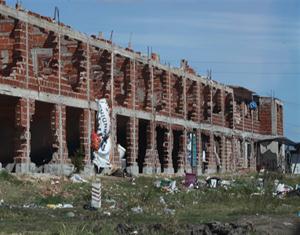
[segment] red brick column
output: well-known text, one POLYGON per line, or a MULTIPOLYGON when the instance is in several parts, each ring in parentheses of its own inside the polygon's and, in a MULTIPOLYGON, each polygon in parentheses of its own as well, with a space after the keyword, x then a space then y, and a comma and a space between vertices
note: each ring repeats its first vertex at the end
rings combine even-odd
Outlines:
POLYGON ((173 141, 173 132, 170 126, 169 128, 168 126, 167 131, 166 133, 165 131, 163 147, 164 147, 164 173, 171 174, 175 173, 174 172, 174 170, 172 160, 173 141))
POLYGON ((161 168, 160 161, 159 163, 159 158, 156 143, 156 124, 151 121, 150 120, 150 124, 147 127, 147 146, 144 163, 143 172, 143 173, 147 174, 156 173, 154 172, 159 173, 161 168))
POLYGON ((71 162, 68 158, 68 152, 66 138, 66 107, 67 106, 63 105, 56 104, 52 112, 51 119, 51 123, 54 139, 53 144, 55 151, 54 155, 52 156, 56 156, 52 159, 52 162, 58 164, 58 163, 62 163, 71 162), (62 123, 62 130, 60 130, 60 113, 61 111, 62 123), (60 133, 62 134, 62 138, 60 138, 60 133), (60 144, 60 140, 62 139, 62 143, 60 144), (62 156, 60 155, 62 152, 62 156))
POLYGON ((35 101, 30 99, 27 100, 26 98, 20 98, 17 103, 16 105, 15 116, 16 138, 15 139, 15 162, 18 163, 23 163, 30 162, 29 156, 30 152, 30 123, 33 113, 34 115, 35 109, 35 101), (28 114, 28 108, 29 110, 29 117, 28 114))

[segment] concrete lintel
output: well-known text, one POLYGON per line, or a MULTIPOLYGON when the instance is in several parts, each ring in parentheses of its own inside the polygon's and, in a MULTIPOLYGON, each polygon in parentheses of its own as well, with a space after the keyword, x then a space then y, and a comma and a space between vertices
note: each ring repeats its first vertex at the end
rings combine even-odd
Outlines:
MULTIPOLYGON (((176 125, 185 126, 186 128, 197 129, 208 131, 213 133, 218 132, 221 134, 229 136, 240 136, 243 138, 259 139, 274 138, 274 136, 257 134, 251 132, 247 132, 239 130, 235 130, 228 128, 209 124, 203 123, 197 123, 192 121, 188 121, 183 119, 178 118, 174 118, 161 115, 156 115, 155 120, 159 122, 163 122, 176 125)), ((114 107, 113 113, 130 117, 130 116, 134 116, 141 119, 151 120, 152 116, 151 113, 150 113, 143 111, 133 110, 121 107, 114 107)))
MULTIPOLYGON (((114 44, 110 44, 104 41, 92 38, 85 34, 68 27, 59 25, 55 21, 51 22, 44 19, 38 18, 35 16, 30 15, 25 11, 20 11, 5 5, 0 5, 0 14, 6 15, 11 17, 28 23, 54 32, 58 34, 62 34, 74 39, 81 41, 95 47, 107 50, 134 60, 147 64, 149 63, 149 58, 145 56, 139 55, 135 52, 128 51, 121 47, 114 44)), ((191 74, 184 74, 184 77, 196 81, 200 81, 206 84, 211 82, 213 86, 219 87, 223 87, 224 85, 211 80, 204 76, 195 75, 191 74)), ((178 76, 182 76, 181 68, 172 68, 159 62, 151 60, 151 63, 155 66, 161 69, 166 71, 170 71, 178 76)))
POLYGON ((44 102, 58 104, 60 103, 64 105, 80 108, 87 108, 91 107, 92 109, 97 110, 97 108, 95 102, 91 102, 91 106, 89 106, 89 102, 86 100, 63 96, 59 96, 58 94, 54 94, 43 92, 41 92, 14 87, 8 85, 2 84, 1 85, 0 90, 0 94, 5 95, 13 96, 17 97, 28 98, 44 102))

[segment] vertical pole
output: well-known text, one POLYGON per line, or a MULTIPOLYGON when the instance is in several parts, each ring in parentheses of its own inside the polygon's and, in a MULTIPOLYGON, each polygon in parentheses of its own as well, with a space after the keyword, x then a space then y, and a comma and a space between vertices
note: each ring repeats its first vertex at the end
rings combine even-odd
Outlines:
POLYGON ((88 160, 91 161, 91 118, 90 95, 90 44, 88 39, 87 44, 87 90, 88 108, 88 160))
MULTIPOLYGON (((62 116, 62 106, 61 99, 58 100, 60 100, 58 105, 59 119, 59 150, 61 166, 61 174, 63 174, 63 161, 64 163, 63 154, 64 153, 63 146, 63 136, 62 138, 63 133, 62 116)), ((61 34, 60 27, 58 24, 58 71, 59 87, 58 92, 59 90, 59 98, 61 98, 61 34)))
POLYGON ((115 144, 115 124, 115 115, 113 109, 114 111, 114 52, 112 47, 111 58, 111 111, 111 138, 112 148, 111 146, 112 166, 114 163, 114 148, 116 147, 115 144))
POLYGON ((137 158, 136 149, 137 145, 136 140, 136 115, 135 108, 136 110, 135 103, 136 103, 135 98, 136 100, 135 93, 136 75, 135 77, 136 70, 135 65, 136 61, 135 60, 135 56, 133 59, 133 75, 132 77, 133 81, 131 83, 133 87, 132 88, 132 94, 134 115, 133 120, 134 127, 133 130, 133 146, 134 144, 133 150, 133 154, 134 158, 137 158))
MULTIPOLYGON (((29 171, 30 157, 30 147, 31 149, 30 142, 30 102, 29 97, 27 97, 26 102, 26 120, 27 118, 26 127, 26 169, 27 167, 26 171, 29 171)), ((28 90, 29 84, 29 46, 28 23, 27 21, 25 25, 26 37, 26 78, 26 87, 28 90)))

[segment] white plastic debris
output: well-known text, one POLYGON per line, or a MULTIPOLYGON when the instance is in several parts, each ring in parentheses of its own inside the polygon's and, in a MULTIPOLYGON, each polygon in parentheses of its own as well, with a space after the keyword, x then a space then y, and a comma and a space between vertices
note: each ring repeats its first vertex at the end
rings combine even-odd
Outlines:
POLYGON ((73 174, 70 179, 73 183, 86 183, 87 181, 81 177, 81 176, 77 174, 73 174))
POLYGON ((131 208, 131 211, 137 214, 139 214, 143 213, 143 209, 139 206, 137 207, 131 208))
POLYGON ((164 212, 165 214, 174 216, 175 214, 175 209, 164 208, 164 212))
POLYGON ((159 200, 161 204, 166 205, 166 203, 163 197, 164 196, 160 196, 160 199, 159 200))
POLYGON ((93 156, 94 156, 93 162, 97 167, 98 169, 103 168, 111 168, 110 159, 109 159, 111 147, 111 141, 109 136, 110 132, 110 119, 109 112, 110 112, 108 104, 106 100, 107 99, 101 99, 96 101, 98 109, 97 116, 98 127, 97 134, 99 136, 101 136, 101 142, 98 150, 93 152, 93 156))

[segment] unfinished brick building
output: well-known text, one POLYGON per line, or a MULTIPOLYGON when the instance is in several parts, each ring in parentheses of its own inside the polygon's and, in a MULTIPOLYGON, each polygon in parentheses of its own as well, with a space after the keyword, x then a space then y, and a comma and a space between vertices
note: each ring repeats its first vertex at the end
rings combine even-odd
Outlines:
POLYGON ((199 174, 206 172, 230 172, 242 169, 256 169, 256 140, 283 135, 283 105, 279 100, 268 97, 260 97, 245 88, 225 86, 205 77, 197 75, 188 65, 186 61, 182 60, 180 68, 174 68, 160 64, 158 56, 154 54, 148 57, 127 48, 123 49, 102 38, 94 36, 89 37, 49 18, 18 8, 14 9, 5 5, 5 1, 0 1, 0 51, 1 55, 0 80, 0 163, 14 172, 32 172, 69 173, 70 159, 81 146, 85 155, 86 170, 91 169, 91 134, 95 128, 95 114, 97 110, 95 99, 106 98, 111 108, 112 142, 111 159, 113 166, 121 166, 117 143, 126 149, 126 162, 127 170, 135 174, 142 173, 149 174, 158 172, 177 173, 195 171, 199 174), (258 108, 250 109, 248 104, 254 100, 258 108))

